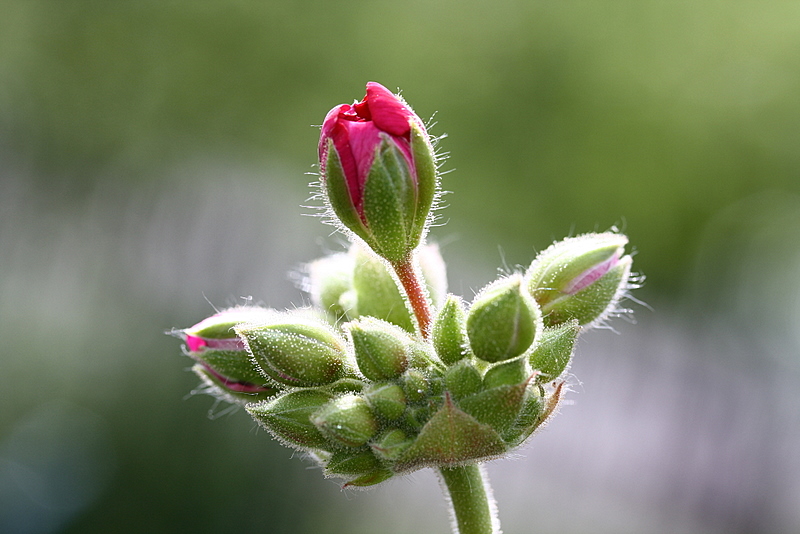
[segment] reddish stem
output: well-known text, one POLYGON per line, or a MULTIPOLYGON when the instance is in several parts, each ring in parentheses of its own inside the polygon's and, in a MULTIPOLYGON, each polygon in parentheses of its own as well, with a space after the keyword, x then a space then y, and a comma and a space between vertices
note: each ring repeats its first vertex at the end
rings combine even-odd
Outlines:
POLYGON ((419 273, 415 267, 413 257, 409 257, 408 259, 392 265, 406 294, 412 309, 416 317, 420 331, 424 339, 429 339, 432 320, 432 313, 425 286, 419 273))

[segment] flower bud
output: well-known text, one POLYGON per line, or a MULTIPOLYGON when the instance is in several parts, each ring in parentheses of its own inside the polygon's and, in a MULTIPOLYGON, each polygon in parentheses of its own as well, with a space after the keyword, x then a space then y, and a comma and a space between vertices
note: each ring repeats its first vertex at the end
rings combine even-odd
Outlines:
POLYGON ((347 394, 331 401, 311 416, 311 422, 326 436, 332 440, 348 447, 359 447, 367 443, 376 433, 378 429, 378 423, 365 400, 357 395, 347 394))
POLYGON ((408 348, 412 341, 408 334, 401 329, 384 321, 370 317, 363 317, 358 320, 345 324, 345 329, 348 333, 353 344, 356 360, 360 371, 368 379, 378 381, 396 378, 404 372, 408 365, 408 348))
POLYGON ((306 276, 303 280, 302 287, 309 295, 313 305, 324 310, 332 316, 333 322, 337 322, 346 319, 353 306, 349 299, 342 296, 352 290, 352 281, 354 265, 354 259, 352 254, 341 252, 319 258, 305 266, 306 276))
POLYGON ((343 226, 362 239, 377 253, 392 263, 404 262, 420 242, 426 229, 437 186, 436 162, 430 139, 421 120, 403 100, 378 83, 369 82, 364 100, 353 105, 341 104, 328 113, 322 126, 319 147, 322 189, 328 204, 343 226))
POLYGON ((350 450, 335 451, 325 466, 327 474, 338 475, 361 475, 370 473, 381 467, 380 461, 369 449, 353 451, 351 448, 350 450))
POLYGON ((430 383, 423 373, 415 369, 408 369, 403 375, 401 379, 401 385, 408 401, 413 402, 418 402, 426 398, 430 391, 430 383))
POLYGON ((495 365, 486 372, 483 378, 483 384, 486 389, 491 388, 508 385, 515 385, 527 381, 531 374, 527 368, 525 358, 519 358, 512 360, 503 362, 495 365))
POLYGON ((248 350, 263 373, 277 383, 288 386, 306 387, 329 384, 347 375, 345 342, 328 327, 321 322, 291 314, 282 314, 279 318, 265 324, 242 324, 237 326, 235 330, 244 341, 248 350))
POLYGON ((242 340, 235 334, 234 327, 238 324, 251 321, 264 320, 274 315, 275 311, 256 307, 236 307, 218 313, 178 333, 186 342, 187 354, 198 362, 192 369, 207 385, 212 387, 225 400, 232 402, 252 402, 269 397, 277 391, 269 385, 249 356, 242 340))
POLYGON ((576 318, 581 326, 602 321, 615 306, 628 286, 632 260, 631 256, 624 256, 624 247, 628 241, 625 235, 608 232, 600 234, 588 234, 563 240, 552 245, 542 252, 534 261, 526 274, 528 289, 541 308, 545 326, 551 326, 561 324, 576 318))
POLYGON ((402 389, 399 385, 392 383, 380 383, 369 386, 364 393, 364 397, 376 415, 385 420, 392 421, 400 419, 405 411, 406 405, 406 400, 405 395, 402 389))
POLYGON ((284 394, 274 399, 246 406, 248 413, 277 439, 294 448, 331 450, 331 446, 316 426, 311 422, 310 417, 333 398, 332 394, 316 389, 304 389, 284 394))
POLYGON ((483 386, 480 372, 466 359, 458 362, 447 369, 444 377, 446 390, 450 392, 455 399, 459 399, 480 392, 483 386))
POLYGON ((580 327, 577 320, 573 320, 557 326, 544 329, 540 342, 530 356, 530 364, 532 368, 540 373, 537 377, 537 383, 543 383, 557 379, 567 368, 571 360, 580 327))
POLYGON ((535 301, 521 288, 522 278, 518 274, 498 280, 484 288, 476 297, 469 311, 466 322, 466 329, 472 351, 476 357, 488 362, 504 361, 520 355, 530 348, 542 327, 539 309, 535 301))
POLYGON ((466 316, 461 298, 453 295, 449 295, 437 316, 433 325, 432 340, 438 356, 445 364, 450 365, 462 359, 467 353, 467 347, 468 343, 464 326, 466 316))
POLYGON ((400 290, 386 263, 362 246, 355 243, 351 248, 350 253, 354 259, 354 266, 352 274, 352 284, 354 295, 354 311, 353 318, 360 316, 370 316, 385 320, 411 333, 415 332, 415 321, 403 295, 400 290))

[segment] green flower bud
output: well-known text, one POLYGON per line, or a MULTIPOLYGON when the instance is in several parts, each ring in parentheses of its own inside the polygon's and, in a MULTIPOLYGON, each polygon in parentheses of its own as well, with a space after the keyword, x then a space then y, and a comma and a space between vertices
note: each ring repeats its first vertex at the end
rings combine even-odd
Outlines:
POLYGON ((445 364, 450 365, 462 359, 468 352, 468 342, 465 330, 466 313, 461 298, 450 294, 437 315, 433 326, 432 339, 437 355, 445 364))
POLYGON ((541 308, 545 326, 553 326, 575 319, 582 325, 589 325, 603 320, 614 308, 628 286, 632 261, 631 256, 624 256, 624 247, 628 241, 625 235, 610 232, 599 234, 588 234, 563 240, 554 244, 539 254, 526 273, 527 287, 541 308))
POLYGON ((401 384, 406 397, 409 402, 418 402, 426 398, 430 391, 430 383, 423 373, 414 369, 410 369, 405 372, 401 378, 401 384))
POLYGON ((402 389, 399 385, 392 383, 380 383, 369 386, 364 393, 364 398, 377 416, 385 420, 392 421, 400 419, 402 417, 406 407, 406 400, 405 395, 402 389))
POLYGON ((352 308, 356 304, 353 299, 345 295, 352 290, 353 280, 354 259, 351 253, 336 253, 318 259, 306 265, 305 270, 307 275, 302 284, 302 288, 308 293, 314 306, 323 309, 332 316, 333 322, 338 322, 346 319, 352 308))
POLYGON ((348 487, 352 486, 359 487, 365 487, 378 484, 394 476, 394 473, 390 470, 386 468, 380 468, 347 482, 343 487, 348 487))
POLYGON ((401 429, 396 428, 387 431, 375 439, 371 446, 375 454, 379 457, 385 460, 390 461, 396 460, 411 444, 413 440, 401 429))
POLYGON ((376 433, 378 429, 378 423, 365 400, 357 395, 347 394, 331 401, 311 416, 311 422, 328 438, 343 445, 350 447, 359 447, 367 443, 376 433))
POLYGON ((254 404, 250 404, 245 407, 250 415, 280 441, 291 447, 305 449, 317 449, 330 450, 331 446, 315 425, 310 420, 311 415, 332 400, 333 396, 325 391, 314 389, 304 389, 284 394, 274 399, 254 404))
POLYGON ((573 355, 575 344, 580 328, 577 320, 573 320, 544 330, 540 342, 530 356, 530 364, 533 369, 541 373, 536 377, 537 382, 547 382, 557 379, 568 367, 573 355))
POLYGON ((252 402, 268 398, 278 391, 266 381, 247 352, 244 344, 234 331, 236 325, 245 322, 262 321, 274 316, 276 311, 257 307, 237 307, 222 311, 185 330, 175 332, 186 342, 186 353, 199 363, 191 368, 217 396, 229 402, 241 403, 252 402))
POLYGON ((531 373, 526 363, 525 357, 516 359, 500 363, 493 366, 484 374, 483 383, 485 389, 508 385, 516 385, 527 381, 530 377, 531 373))
POLYGON ((349 335, 353 345, 356 359, 359 369, 366 378, 377 381, 396 378, 404 372, 408 365, 408 349, 412 341, 408 334, 398 327, 381 320, 370 317, 363 317, 345 325, 345 329, 349 335))
POLYGON ((482 379, 480 373, 471 362, 465 359, 458 362, 447 370, 444 377, 446 390, 450 392, 455 399, 459 399, 480 392, 482 388, 482 379))
POLYGON ((381 463, 371 450, 355 450, 349 449, 334 452, 326 464, 326 474, 333 475, 362 475, 370 473, 381 467, 381 463))
POLYGON ((276 320, 266 324, 243 324, 236 327, 236 332, 244 341, 250 353, 264 374, 281 385, 304 387, 329 384, 347 375, 345 342, 332 329, 320 322, 299 315, 283 314, 281 323, 276 320))
POLYGON ((350 253, 354 256, 353 287, 355 294, 355 316, 369 316, 383 319, 411 333, 415 332, 415 323, 407 303, 386 263, 362 246, 354 245, 350 253))
POLYGON ((472 351, 476 357, 488 362, 497 362, 507 360, 523 354, 533 343, 542 327, 540 313, 535 301, 521 287, 522 277, 517 274, 494 282, 483 289, 476 297, 467 316, 466 329, 472 351))

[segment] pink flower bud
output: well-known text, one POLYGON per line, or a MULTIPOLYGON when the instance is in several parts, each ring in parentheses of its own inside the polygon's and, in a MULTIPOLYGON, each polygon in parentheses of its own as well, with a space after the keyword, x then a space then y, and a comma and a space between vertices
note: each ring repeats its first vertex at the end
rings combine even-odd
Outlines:
POLYGON ((327 115, 323 124, 318 149, 320 161, 323 191, 337 219, 348 229, 364 240, 377 253, 393 263, 405 260, 422 238, 436 190, 437 182, 435 159, 429 137, 421 120, 403 100, 378 83, 369 82, 363 100, 352 105, 344 104, 335 107, 327 115))

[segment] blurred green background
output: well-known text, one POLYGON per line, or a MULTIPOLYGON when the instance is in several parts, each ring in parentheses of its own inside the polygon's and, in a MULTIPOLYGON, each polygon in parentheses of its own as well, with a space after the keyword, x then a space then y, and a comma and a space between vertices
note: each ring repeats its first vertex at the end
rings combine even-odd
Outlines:
POLYGON ((245 415, 190 393, 198 384, 177 342, 162 332, 193 324, 220 307, 249 299, 282 309, 306 301, 287 273, 343 243, 307 209, 320 122, 333 105, 360 99, 369 79, 400 90, 423 119, 432 118, 448 159, 442 225, 431 232, 448 262, 451 290, 468 298, 498 273, 525 265, 555 238, 618 226, 628 234, 646 283, 629 303, 639 324, 615 321, 614 332, 594 331, 581 343, 571 379, 573 404, 515 458, 488 464, 506 532, 800 532, 800 286, 800 5, 794 3, 449 1, 77 1, 4 0, 0 5, 0 364, 0 532, 147 532, 394 533, 447 532, 449 519, 434 476, 425 471, 365 493, 346 491, 264 433, 245 415))

